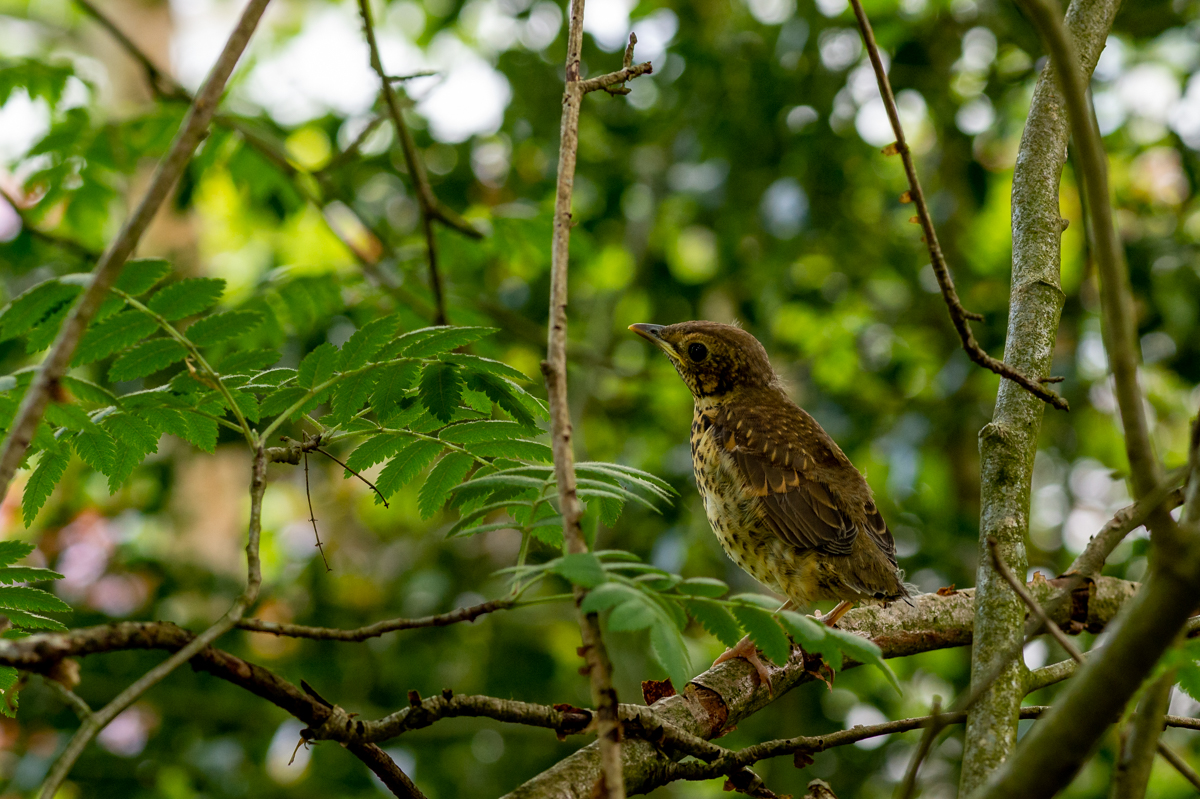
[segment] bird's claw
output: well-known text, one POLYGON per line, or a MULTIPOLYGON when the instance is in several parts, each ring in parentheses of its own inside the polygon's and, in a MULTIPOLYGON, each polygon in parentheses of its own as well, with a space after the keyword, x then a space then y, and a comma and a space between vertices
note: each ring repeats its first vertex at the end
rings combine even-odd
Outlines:
POLYGON ((718 657, 713 663, 714 667, 728 660, 739 658, 747 660, 754 669, 761 685, 765 685, 773 696, 773 689, 769 671, 759 656, 757 648, 748 636, 718 657))

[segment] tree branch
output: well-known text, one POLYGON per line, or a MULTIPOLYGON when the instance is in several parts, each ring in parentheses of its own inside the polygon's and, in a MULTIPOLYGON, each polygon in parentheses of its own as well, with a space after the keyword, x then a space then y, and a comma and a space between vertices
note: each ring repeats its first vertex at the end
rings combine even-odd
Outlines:
POLYGON ((922 226, 933 269, 956 331, 969 358, 977 364, 1017 384, 1035 396, 1061 410, 1070 410, 1066 399, 1045 387, 1043 381, 1033 380, 1014 367, 987 354, 974 338, 969 322, 983 319, 982 315, 967 311, 959 299, 933 224, 909 148, 905 138, 891 86, 874 37, 872 28, 860 0, 850 0, 874 71, 881 96, 896 139, 894 149, 901 157, 910 188, 906 198, 915 204, 918 218, 922 226))
POLYGON ((23 399, 0 453, 0 497, 5 495, 15 471, 24 460, 35 430, 44 412, 52 390, 66 371, 81 337, 159 208, 178 180, 191 156, 210 125, 227 81, 250 38, 269 0, 250 0, 199 93, 190 107, 166 155, 159 164, 141 201, 98 261, 90 283, 72 309, 23 399))
POLYGON ((500 610, 512 608, 517 602, 510 599, 497 599, 437 615, 415 618, 395 618, 352 629, 341 629, 272 622, 259 619, 246 619, 239 622, 237 627, 248 631, 273 634, 279 636, 349 642, 358 642, 396 631, 433 627, 441 627, 465 621, 472 621, 480 616, 500 610))

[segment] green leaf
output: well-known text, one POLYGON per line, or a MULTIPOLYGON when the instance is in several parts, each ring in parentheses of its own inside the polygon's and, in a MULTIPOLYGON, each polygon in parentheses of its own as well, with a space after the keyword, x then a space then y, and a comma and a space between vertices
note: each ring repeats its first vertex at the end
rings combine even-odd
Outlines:
POLYGON ((727 607, 717 602, 701 598, 693 598, 683 601, 689 614, 724 645, 730 648, 734 647, 740 640, 743 632, 734 617, 727 607))
POLYGON ((225 280, 216 278, 188 278, 166 286, 154 294, 146 304, 149 309, 170 321, 176 320, 201 313, 215 305, 221 297, 225 288, 225 280))
MULTIPOLYGON (((430 464, 443 449, 443 445, 439 442, 420 439, 401 450, 395 457, 390 460, 381 472, 376 482, 377 489, 388 499, 403 486, 415 478, 424 468, 430 464)), ((377 495, 376 502, 382 502, 377 495)))
POLYGON ((656 659, 663 667, 674 685, 685 686, 691 677, 691 668, 686 646, 678 629, 665 619, 650 628, 650 638, 651 648, 656 659))
POLYGON ((6 609, 11 609, 32 612, 67 612, 71 610, 70 606, 54 595, 40 589, 21 586, 0 586, 0 614, 6 609))
POLYGON ((531 379, 522 372, 501 361, 463 353, 447 353, 439 356, 441 360, 458 365, 471 372, 481 372, 496 375, 513 380, 527 382, 531 379))
POLYGON ((427 519, 443 506, 452 489, 461 483, 475 461, 473 457, 465 452, 448 452, 434 467, 420 490, 418 497, 418 509, 422 519, 427 519))
POLYGON ((361 409, 374 389, 378 376, 373 370, 344 375, 338 382, 335 388, 331 404, 331 412, 334 419, 343 424, 349 421, 351 417, 361 409))
POLYGON ((6 340, 24 334, 46 318, 53 312, 71 301, 83 291, 81 286, 62 282, 58 279, 50 279, 34 286, 15 298, 0 315, 0 340, 6 340))
POLYGON ((1178 681, 1180 689, 1194 700, 1200 701, 1200 661, 1192 659, 1183 659, 1177 668, 1178 681))
POLYGON ((553 457, 551 449, 548 445, 537 442, 523 440, 503 441, 485 442, 467 447, 475 454, 482 457, 498 457, 543 462, 548 463, 552 462, 553 457))
POLYGON ((63 579, 63 575, 48 569, 33 567, 10 566, 5 568, 0 568, 0 583, 9 584, 16 583, 39 582, 51 580, 63 579))
MULTIPOLYGON (((390 432, 372 436, 361 443, 346 460, 347 466, 360 472, 374 465, 383 461, 392 455, 405 443, 412 439, 403 433, 390 432)), ((347 471, 346 476, 351 476, 347 471)))
POLYGON ((0 702, 0 714, 9 718, 15 718, 18 705, 18 694, 15 688, 19 679, 19 673, 16 668, 9 666, 0 666, 0 694, 3 698, 0 702))
POLYGON ((586 613, 597 613, 625 602, 641 599, 641 592, 632 587, 620 582, 611 581, 602 583, 588 592, 580 606, 581 610, 586 613))
POLYGON ((77 366, 87 364, 104 358, 118 351, 131 346, 155 331, 157 325, 154 319, 136 310, 127 310, 91 326, 84 335, 78 347, 72 364, 77 366))
POLYGON ((442 363, 431 363, 424 368, 419 388, 419 396, 422 403, 435 417, 444 422, 450 421, 453 417, 461 398, 462 384, 461 378, 457 370, 453 365, 442 363))
POLYGON ((38 512, 42 508, 63 475, 69 462, 69 449, 60 445, 55 448, 44 451, 37 466, 32 472, 24 489, 22 504, 24 521, 27 527, 32 524, 38 512))
MULTIPOLYGON (((46 349, 53 343, 72 307, 71 303, 65 303, 26 333, 25 340, 25 350, 28 355, 40 352, 46 349)), ((101 320, 93 319, 94 323, 101 320)))
POLYGON ((52 402, 47 405, 45 413, 45 419, 55 425, 74 431, 94 430, 96 426, 85 411, 77 405, 70 403, 62 403, 52 402))
POLYGON ((145 341, 124 353, 115 360, 109 370, 108 375, 109 380, 114 382, 131 380, 149 375, 183 359, 187 356, 187 351, 182 344, 172 338, 159 338, 145 341))
POLYGON ((338 356, 337 365, 338 371, 347 371, 359 368, 367 364, 391 338, 397 324, 396 318, 390 316, 372 321, 356 331, 343 345, 338 356))
POLYGON ((98 426, 94 426, 93 430, 80 432, 71 438, 70 442, 73 448, 79 456, 89 467, 98 472, 105 473, 111 470, 116 453, 116 445, 112 438, 98 426))
POLYGON ((8 608, 2 612, 16 628, 31 631, 66 631, 67 627, 58 620, 37 614, 8 608))
POLYGON ((727 584, 717 579, 704 577, 694 577, 683 580, 675 589, 680 593, 701 597, 721 597, 729 590, 727 584))
POLYGON ((476 372, 468 375, 467 384, 469 388, 482 392, 509 414, 519 423, 527 427, 534 427, 537 417, 547 418, 547 414, 542 406, 535 400, 510 381, 497 375, 476 372))
MULTIPOLYGON (((276 364, 282 356, 278 350, 266 348, 268 349, 235 350, 220 360, 217 367, 221 373, 228 374, 251 373, 276 364)), ((286 371, 294 375, 295 370, 272 370, 274 371, 286 371)))
POLYGON ((101 421, 101 425, 115 441, 121 443, 116 448, 111 470, 107 473, 110 493, 116 493, 148 453, 157 451, 158 435, 146 421, 127 412, 121 412, 107 416, 101 421))
POLYGON ((753 593, 739 593, 728 598, 733 602, 752 605, 774 613, 779 609, 780 603, 778 599, 761 594, 753 593))
POLYGON ((142 258, 130 260, 123 266, 114 286, 118 290, 133 297, 137 297, 147 292, 170 273, 170 263, 164 259, 158 258, 142 258))
POLYGON ((419 364, 415 361, 406 361, 380 367, 377 371, 377 382, 376 387, 370 398, 370 406, 381 423, 391 426, 399 426, 394 420, 407 406, 402 405, 402 401, 407 397, 407 391, 415 380, 419 372, 419 364))
POLYGON ((566 555, 556 562, 552 571, 566 579, 573 584, 586 588, 593 588, 607 581, 607 576, 599 560, 591 553, 580 552, 566 555))
POLYGON ((467 445, 488 442, 505 441, 521 438, 528 434, 528 429, 512 421, 487 419, 457 423, 446 428, 439 433, 439 438, 455 443, 467 445))
POLYGON ((401 356, 416 358, 431 357, 471 343, 495 332, 498 328, 484 327, 465 327, 440 326, 425 328, 405 333, 393 341, 386 349, 386 357, 390 359, 401 356))
POLYGON ((822 652, 830 646, 827 642, 827 632, 829 628, 824 624, 794 611, 783 611, 778 614, 779 620, 785 629, 807 654, 817 654, 822 652))
POLYGON ((736 604, 731 606, 731 610, 740 624, 747 632, 756 645, 777 665, 783 666, 787 661, 790 654, 791 645, 781 626, 769 612, 758 607, 736 604))
POLYGON ((297 376, 297 385, 303 388, 310 389, 327 381, 332 377, 338 350, 330 343, 326 342, 311 351, 299 364, 297 376))
POLYGON ((97 405, 104 405, 115 404, 117 400, 114 394, 95 383, 84 379, 70 376, 62 376, 61 381, 62 385, 76 398, 82 402, 97 405))
POLYGON ((182 411, 181 415, 184 423, 183 429, 177 434, 203 451, 211 454, 215 451, 218 435, 218 424, 216 420, 194 412, 182 411))
POLYGON ((185 334, 192 343, 199 347, 208 346, 246 335, 260 326, 265 318, 261 312, 250 310, 236 310, 213 314, 197 321, 186 329, 185 334))
POLYGON ((261 401, 259 410, 263 417, 273 416, 281 413, 291 407, 308 394, 308 390, 298 386, 286 386, 275 391, 267 396, 261 401))
POLYGON ((895 675, 883 658, 880 648, 872 641, 856 634, 834 628, 826 627, 826 637, 832 640, 844 654, 862 663, 875 666, 881 670, 888 681, 897 692, 902 694, 901 688, 895 675))
POLYGON ((0 541, 0 566, 8 566, 25 557, 32 552, 35 548, 34 544, 22 541, 8 540, 0 541))
POLYGON ((617 632, 630 632, 647 628, 662 621, 655 607, 640 595, 635 598, 615 606, 610 613, 607 619, 607 626, 610 631, 617 632))
POLYGON ((560 519, 546 519, 529 526, 529 532, 535 538, 553 548, 561 549, 565 540, 562 524, 560 519))

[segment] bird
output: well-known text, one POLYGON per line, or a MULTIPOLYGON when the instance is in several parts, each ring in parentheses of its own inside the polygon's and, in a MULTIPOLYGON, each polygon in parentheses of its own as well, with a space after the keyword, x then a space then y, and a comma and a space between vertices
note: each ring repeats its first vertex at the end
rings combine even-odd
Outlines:
MULTIPOLYGON (((741 569, 800 609, 822 600, 839 600, 839 604, 821 619, 831 627, 858 601, 887 602, 911 596, 897 563, 895 542, 876 504, 868 482, 816 420, 789 398, 760 341, 740 327, 708 321, 689 321, 671 325, 633 324, 628 328, 651 342, 666 354, 695 399, 690 442, 695 479, 709 521, 725 552, 741 569)), ((769 685, 768 673, 748 638, 717 659, 718 663, 737 656, 751 661, 763 682, 769 685)))

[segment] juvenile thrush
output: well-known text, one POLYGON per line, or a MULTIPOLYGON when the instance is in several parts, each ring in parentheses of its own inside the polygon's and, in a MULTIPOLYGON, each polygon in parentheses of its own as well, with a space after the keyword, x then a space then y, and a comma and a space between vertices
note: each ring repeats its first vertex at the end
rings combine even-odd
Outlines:
MULTIPOLYGON (((696 481, 709 521, 725 551, 738 566, 801 609, 819 600, 840 600, 840 604, 823 618, 831 627, 857 600, 895 600, 909 595, 897 566, 894 540, 875 504, 868 483, 834 441, 811 416, 787 397, 762 345, 750 333, 733 326, 704 321, 691 321, 668 326, 636 323, 629 328, 658 346, 669 358, 694 396, 691 448, 696 481)), ((766 682, 766 673, 753 648, 745 641, 721 657, 749 658, 766 682)))

